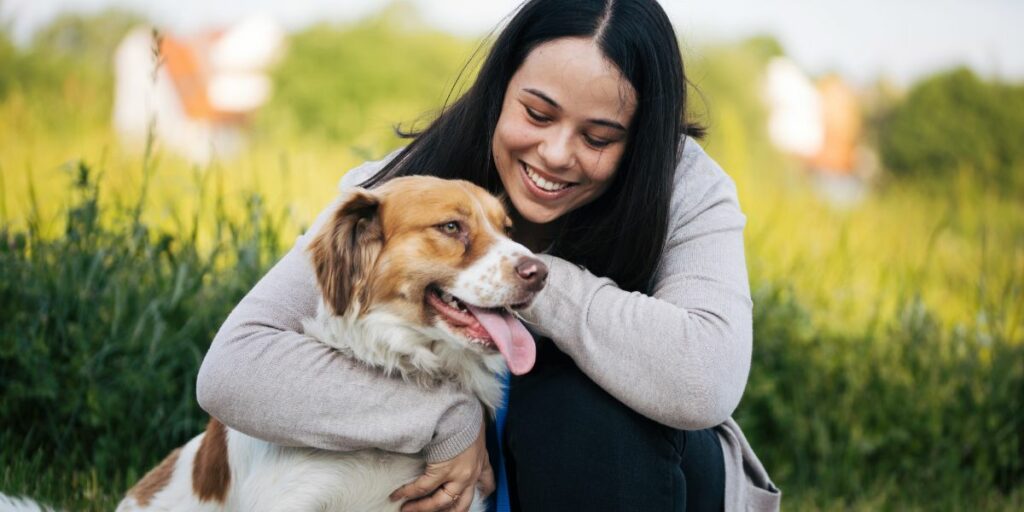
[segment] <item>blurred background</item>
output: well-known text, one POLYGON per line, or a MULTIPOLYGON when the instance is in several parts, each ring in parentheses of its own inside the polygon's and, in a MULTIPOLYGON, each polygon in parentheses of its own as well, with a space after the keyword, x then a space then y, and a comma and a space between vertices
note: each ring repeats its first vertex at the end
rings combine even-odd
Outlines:
MULTIPOLYGON (((490 33, 518 3, 513 1, 402 0, 290 1, 0 0, 0 492, 31 495, 78 510, 111 510, 123 491, 173 448, 202 430, 206 418, 194 402, 194 379, 204 352, 227 313, 334 195, 343 172, 401 145, 393 127, 421 126, 471 81, 490 33)), ((745 234, 756 311, 753 372, 736 416, 793 509, 1018 510, 1024 508, 1024 36, 1024 4, 1012 1, 815 2, 810 0, 689 2, 664 1, 683 47, 696 115, 710 130, 702 144, 736 181, 748 224, 745 234)))

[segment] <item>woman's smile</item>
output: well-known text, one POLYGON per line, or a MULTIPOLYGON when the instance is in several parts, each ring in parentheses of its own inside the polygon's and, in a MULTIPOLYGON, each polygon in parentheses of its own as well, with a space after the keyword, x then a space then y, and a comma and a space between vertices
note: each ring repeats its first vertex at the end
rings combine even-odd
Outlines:
POLYGON ((560 199, 572 193, 577 184, 561 180, 539 170, 535 167, 528 164, 520 160, 523 178, 528 190, 536 196, 538 200, 545 201, 552 201, 560 199))

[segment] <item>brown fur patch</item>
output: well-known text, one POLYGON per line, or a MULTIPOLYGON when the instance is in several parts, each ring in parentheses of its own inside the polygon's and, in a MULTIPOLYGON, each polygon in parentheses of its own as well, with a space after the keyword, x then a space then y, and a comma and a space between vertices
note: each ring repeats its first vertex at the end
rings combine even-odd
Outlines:
MULTIPOLYGON (((338 316, 345 314, 351 304, 358 299, 366 278, 383 245, 383 241, 378 214, 379 198, 368 192, 357 189, 350 192, 332 218, 323 228, 309 247, 314 268, 321 291, 327 302, 338 316)), ((367 303, 363 300, 364 309, 367 303)))
POLYGON ((157 492, 165 488, 173 473, 181 450, 180 448, 173 451, 157 466, 151 470, 134 486, 129 490, 128 495, 134 497, 140 507, 147 507, 157 492))
POLYGON ((227 444, 227 431, 224 425, 212 418, 207 426, 205 434, 197 451, 193 465, 192 482, 194 491, 201 501, 215 500, 219 502, 224 502, 229 488, 230 480, 230 469, 228 461, 227 444))

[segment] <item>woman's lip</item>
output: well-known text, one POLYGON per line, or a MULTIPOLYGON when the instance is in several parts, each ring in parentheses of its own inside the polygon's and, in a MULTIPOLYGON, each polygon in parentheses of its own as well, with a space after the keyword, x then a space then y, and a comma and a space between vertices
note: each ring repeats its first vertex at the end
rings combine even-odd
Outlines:
MULTIPOLYGON (((557 191, 548 191, 540 188, 529 176, 527 172, 527 163, 520 161, 520 172, 522 180, 527 189, 533 195, 539 199, 549 201, 559 199, 569 194, 576 186, 576 184, 571 184, 567 187, 557 191)), ((568 183, 566 182, 558 182, 561 183, 568 183)))
POLYGON ((552 176, 540 170, 535 166, 529 164, 519 159, 519 163, 525 168, 533 169, 532 170, 543 178, 553 183, 558 184, 575 185, 575 183, 559 179, 552 176))

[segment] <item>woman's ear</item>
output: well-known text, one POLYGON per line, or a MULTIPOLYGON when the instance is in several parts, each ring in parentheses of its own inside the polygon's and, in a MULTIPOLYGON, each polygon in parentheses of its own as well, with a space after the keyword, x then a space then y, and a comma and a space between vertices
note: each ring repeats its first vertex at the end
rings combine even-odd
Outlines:
POLYGON ((361 289, 365 286, 367 277, 383 246, 383 234, 379 217, 380 197, 366 189, 356 188, 348 191, 334 214, 323 227, 307 249, 310 253, 317 280, 325 301, 337 315, 343 315, 355 302, 361 289))

